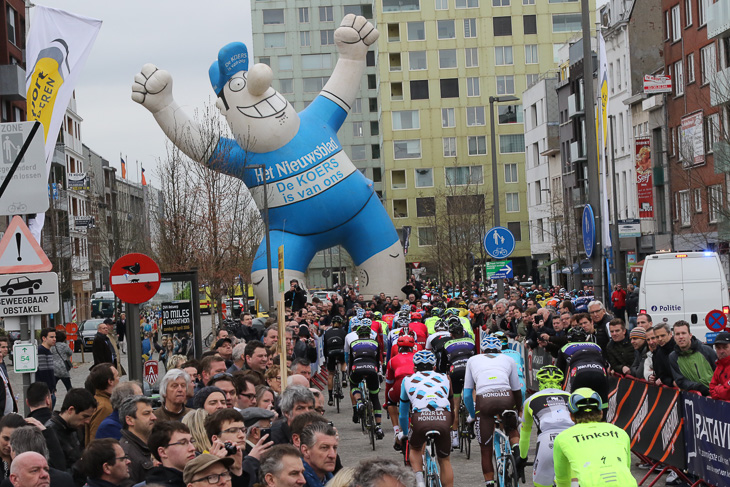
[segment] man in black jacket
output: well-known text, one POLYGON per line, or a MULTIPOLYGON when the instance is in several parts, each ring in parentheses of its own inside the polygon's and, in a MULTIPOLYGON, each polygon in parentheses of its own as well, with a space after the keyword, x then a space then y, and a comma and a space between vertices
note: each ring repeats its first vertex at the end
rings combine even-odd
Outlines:
POLYGON ((86 487, 115 487, 123 484, 129 481, 129 465, 130 461, 126 456, 124 451, 117 440, 106 438, 104 439, 96 439, 91 442, 83 452, 83 459, 81 463, 81 469, 87 477, 86 487))
POLYGON ((600 301, 594 300, 589 303, 588 308, 588 313, 590 316, 595 329, 596 342, 604 351, 605 356, 606 347, 609 342, 609 335, 608 324, 613 317, 607 313, 603 303, 600 301))
POLYGON ((82 452, 81 443, 76 431, 89 423, 97 405, 97 401, 90 392, 82 388, 74 388, 67 392, 60 411, 54 413, 52 418, 44 425, 54 431, 61 445, 63 451, 65 462, 64 470, 70 473, 71 469, 81 456, 82 452))
POLYGON ((634 361, 635 355, 635 350, 628 336, 624 321, 618 317, 609 322, 609 328, 611 336, 611 340, 608 344, 605 350, 605 355, 610 368, 615 372, 625 374, 630 371, 630 368, 634 361))
MULTIPOLYGON (((54 487, 75 487, 73 477, 68 473, 53 467, 51 459, 53 455, 49 453, 44 436, 37 426, 25 426, 16 429, 10 437, 11 455, 14 463, 17 457, 26 452, 35 452, 43 456, 49 464, 49 468, 50 484, 54 487)), ((11 479, 5 479, 0 485, 0 487, 12 487, 11 479)))
POLYGON ((297 279, 292 279, 290 282, 290 290, 285 293, 284 297, 285 303, 287 307, 291 307, 292 312, 296 312, 305 307, 307 299, 306 298, 306 293, 299 285, 297 279))
POLYGON ((651 382, 653 382, 657 385, 662 385, 673 386, 674 380, 669 359, 670 354, 674 351, 675 346, 675 342, 672 336, 669 326, 665 321, 654 326, 654 330, 658 346, 652 357, 654 369, 654 374, 647 379, 651 382))
MULTIPOLYGON (((47 386, 44 382, 35 382, 29 386, 26 392, 26 402, 30 411, 28 417, 37 420, 39 425, 45 425, 52 417, 52 399, 51 394, 47 386)), ((64 455, 59 441, 54 431, 44 426, 42 432, 50 454, 48 458, 50 467, 61 470, 65 469, 64 455)))
POLYGON ((152 400, 144 396, 131 396, 123 401, 119 410, 119 417, 122 424, 122 435, 119 442, 130 462, 129 469, 130 479, 123 484, 130 486, 144 481, 148 472, 154 466, 147 442, 156 418, 152 406, 152 400))
POLYGON ((171 487, 185 487, 186 485, 183 480, 183 472, 185 465, 196 457, 196 450, 188 426, 178 421, 158 421, 154 425, 148 441, 148 446, 154 458, 160 465, 152 468, 146 476, 146 483, 171 487))
POLYGON ((114 349, 108 337, 108 335, 112 321, 108 319, 104 322, 99 324, 97 330, 92 346, 92 350, 94 361, 94 366, 103 363, 110 363, 116 366, 116 359, 114 349))

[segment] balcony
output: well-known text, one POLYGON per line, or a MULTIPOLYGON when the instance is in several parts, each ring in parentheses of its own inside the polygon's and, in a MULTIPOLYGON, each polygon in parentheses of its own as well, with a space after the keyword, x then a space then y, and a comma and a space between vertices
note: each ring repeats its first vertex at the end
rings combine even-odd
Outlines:
POLYGON ((719 0, 715 3, 712 3, 708 6, 706 14, 707 22, 707 34, 708 40, 720 37, 725 37, 730 31, 730 0, 719 0))
POLYGON ((560 146, 559 129, 558 125, 550 124, 548 127, 546 143, 545 150, 539 154, 542 156, 551 156, 556 155, 560 153, 560 146))
POLYGON ((714 169, 716 174, 730 174, 730 144, 726 141, 718 141, 713 144, 714 160, 714 169))
POLYGON ((571 161, 574 162, 586 161, 587 159, 585 144, 583 141, 575 141, 570 143, 570 151, 571 161))
POLYGON ((14 64, 9 64, 0 66, 0 96, 10 101, 21 101, 26 99, 26 94, 25 71, 21 66, 14 64))
POLYGON ((723 69, 719 69, 710 79, 710 101, 712 106, 722 105, 730 102, 730 68, 723 69))
POLYGON ((642 101, 642 111, 652 111, 663 107, 664 103, 662 95, 654 95, 642 101))
POLYGON ((584 115, 585 111, 584 110, 583 102, 583 98, 580 93, 575 93, 568 96, 568 113, 570 118, 580 115, 584 115))

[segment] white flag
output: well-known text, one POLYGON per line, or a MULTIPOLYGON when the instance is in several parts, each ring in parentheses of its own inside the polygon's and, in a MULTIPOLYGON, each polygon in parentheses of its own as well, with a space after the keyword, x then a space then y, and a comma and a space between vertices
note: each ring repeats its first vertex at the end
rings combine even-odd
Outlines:
POLYGON ((608 169, 607 138, 608 129, 607 125, 608 117, 608 107, 609 99, 607 61, 605 42, 601 32, 599 30, 599 64, 600 68, 599 75, 599 118, 601 128, 600 133, 604 144, 599 144, 599 150, 603 160, 599 160, 601 179, 600 185, 602 194, 601 199, 602 229, 602 244, 605 249, 612 246, 609 221, 608 193, 607 178, 608 169))
MULTIPOLYGON (((58 9, 40 6, 34 6, 32 24, 27 39, 26 62, 27 121, 39 121, 44 125, 46 174, 50 172, 52 158, 59 131, 65 116, 65 112, 74 91, 77 79, 87 59, 102 24, 101 20, 80 16, 58 9)), ((29 228, 36 239, 40 242, 40 235, 44 221, 44 214, 38 214, 36 218, 30 221, 29 228)))

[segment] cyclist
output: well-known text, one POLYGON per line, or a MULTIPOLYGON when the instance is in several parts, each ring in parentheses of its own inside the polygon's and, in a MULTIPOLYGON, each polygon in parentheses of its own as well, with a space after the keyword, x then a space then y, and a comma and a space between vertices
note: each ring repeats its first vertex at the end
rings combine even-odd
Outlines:
MULTIPOLYGON (((352 317, 350 320, 349 325, 351 332, 346 335, 345 340, 344 352, 345 354, 345 363, 350 364, 350 356, 351 344, 358 339, 358 334, 356 330, 360 328, 361 322, 358 318, 352 317)), ((357 404, 351 389, 350 394, 351 402, 353 409, 353 415, 352 419, 353 423, 359 423, 359 415, 357 409, 357 404)), ((377 334, 371 331, 371 338, 377 341, 377 334)))
POLYGON ((425 347, 426 350, 432 350, 437 357, 438 362, 438 353, 437 349, 445 343, 450 337, 447 324, 444 320, 438 319, 435 323, 433 332, 429 334, 425 347))
POLYGON ((376 424, 375 434, 378 439, 382 439, 384 435, 381 427, 381 404, 379 398, 380 389, 378 372, 380 368, 381 349, 373 334, 370 323, 361 323, 357 329, 357 339, 352 342, 349 347, 349 358, 348 367, 350 374, 352 396, 355 402, 353 413, 353 422, 357 422, 358 411, 363 407, 362 394, 368 392, 373 408, 376 424), (360 383, 364 380, 368 391, 360 391, 360 383))
MULTIPOLYGON (((471 337, 465 335, 463 327, 461 323, 458 319, 453 319, 449 328, 450 338, 444 343, 441 363, 445 366, 440 371, 448 373, 451 381, 454 397, 453 403, 455 412, 459 411, 461 396, 464 386, 464 382, 467 362, 475 353, 475 344, 471 337)), ((459 444, 458 435, 458 416, 456 413, 452 427, 451 438, 453 448, 458 448, 459 444)))
POLYGON ((503 331, 498 331, 492 334, 498 337, 502 343, 502 353, 511 357, 516 363, 518 367, 518 375, 520 379, 521 387, 523 398, 526 398, 526 389, 525 368, 524 359, 518 351, 509 348, 508 337, 503 331))
POLYGON ((434 307, 430 313, 430 317, 426 318, 424 322, 427 328, 427 332, 431 335, 435 332, 435 325, 439 319, 443 319, 443 309, 439 307, 434 307))
POLYGON ((400 428, 398 425, 398 410, 397 410, 400 393, 401 384, 404 378, 414 373, 414 369, 415 339, 410 335, 403 335, 397 338, 398 353, 394 355, 387 364, 385 380, 386 384, 385 390, 386 403, 393 427, 396 439, 394 446, 396 450, 400 450, 400 444, 397 439, 400 428))
POLYGON ((581 328, 572 328, 567 335, 569 343, 564 346, 559 353, 556 364, 569 379, 566 385, 566 391, 571 392, 582 387, 589 387, 601 396, 603 407, 606 409, 609 389, 606 364, 601 347, 595 343, 588 341, 588 334, 581 328))
POLYGON ((448 487, 453 486, 453 472, 449 456, 451 450, 448 439, 452 413, 450 406, 450 400, 452 391, 447 376, 434 371, 436 359, 432 352, 425 350, 414 354, 415 373, 403 380, 400 393, 399 421, 404 434, 408 434, 409 444, 409 458, 411 466, 416 475, 419 487, 425 486, 423 474, 423 451, 426 439, 426 432, 435 431, 439 432, 436 442, 436 453, 439 461, 441 486, 448 487), (410 430, 408 417, 410 411, 410 430))
POLYGON ((465 333, 472 337, 474 339, 475 336, 471 324, 470 320, 465 316, 461 316, 459 308, 448 308, 444 313, 444 319, 448 321, 449 317, 454 317, 459 319, 464 329, 465 333))
POLYGON ((524 415, 520 435, 520 457, 516 458, 519 471, 526 464, 533 422, 537 427, 537 445, 533 470, 533 484, 537 487, 545 487, 552 486, 554 476, 553 463, 553 441, 558 434, 574 424, 569 414, 568 405, 570 394, 561 389, 564 378, 562 371, 553 365, 546 365, 539 370, 536 375, 539 385, 540 391, 531 396, 525 403, 523 407, 524 415))
MULTIPOLYGON (((331 321, 332 327, 325 332, 323 337, 324 345, 324 355, 327 359, 328 381, 328 386, 329 398, 328 403, 331 407, 334 403, 333 396, 334 375, 338 373, 337 368, 337 362, 341 363, 338 371, 342 373, 342 384, 346 379, 346 367, 344 347, 347 334, 346 330, 342 326, 345 320, 340 316, 334 316, 331 321)), ((338 398, 343 400, 343 397, 338 398)))
POLYGON ((397 346, 397 341, 400 336, 409 335, 413 337, 418 350, 422 349, 418 344, 418 339, 415 332, 410 329, 410 318, 408 314, 400 313, 394 321, 394 329, 389 334, 386 340, 386 363, 390 360, 392 356, 398 353, 397 346))
POLYGON ((572 479, 576 479, 581 487, 594 487, 610 485, 625 487, 636 487, 637 483, 630 470, 631 464, 630 438, 624 430, 612 424, 602 422, 603 403, 599 394, 588 387, 576 389, 569 397, 568 407, 575 425, 558 434, 553 443, 553 453, 556 487, 571 487, 572 479))
MULTIPOLYGON (((483 335, 480 345, 481 354, 472 356, 467 362, 464 386, 464 401, 470 416, 469 421, 476 419, 476 438, 481 450, 481 463, 486 487, 494 487, 494 473, 492 460, 494 421, 496 415, 502 416, 503 411, 515 409, 521 414, 522 396, 516 362, 502 353, 502 344, 498 337, 483 335), (474 398, 476 392, 476 409, 474 398), (479 416, 475 415, 478 408, 479 416)), ((519 456, 518 446, 519 434, 517 428, 517 418, 513 413, 502 417, 505 433, 509 438, 515 457, 519 456)))

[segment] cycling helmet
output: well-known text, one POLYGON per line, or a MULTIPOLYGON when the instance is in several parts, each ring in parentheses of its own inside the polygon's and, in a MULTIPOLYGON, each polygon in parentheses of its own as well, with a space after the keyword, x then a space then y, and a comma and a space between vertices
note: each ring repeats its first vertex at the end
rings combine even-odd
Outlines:
POLYGON ((569 342, 585 342, 588 337, 586 332, 582 328, 576 327, 577 328, 572 328, 568 331, 567 336, 569 342))
POLYGON ((443 308, 435 307, 431 310, 431 316, 439 317, 439 318, 443 316, 444 312, 443 308))
POLYGON ((337 315, 333 317, 332 316, 331 322, 333 326, 338 325, 342 325, 344 322, 344 320, 342 316, 337 315))
POLYGON ((492 334, 496 337, 501 341, 503 350, 507 348, 508 348, 508 339, 507 335, 503 332, 502 331, 498 331, 492 334))
POLYGON ((371 335, 372 331, 370 327, 362 323, 357 326, 356 330, 355 330, 359 338, 360 337, 365 338, 369 338, 371 335))
POLYGON ((400 335, 397 341, 397 346, 400 348, 411 348, 415 347, 415 340, 413 336, 409 335, 400 335))
POLYGON ((357 318, 363 318, 365 315, 365 310, 361 308, 357 308, 356 310, 356 314, 357 318))
POLYGON ((410 314, 410 319, 414 321, 420 321, 422 318, 422 314, 418 312, 414 312, 410 314))
POLYGON ((364 318, 360 320, 361 326, 368 327, 366 328, 370 329, 372 325, 372 320, 368 318, 364 318))
POLYGON ((464 330, 462 323, 460 321, 456 322, 455 321, 451 321, 448 323, 449 327, 449 331, 452 335, 456 336, 459 335, 463 336, 464 330))
POLYGON ((411 305, 409 304, 403 304, 401 307, 400 311, 404 311, 410 313, 411 309, 411 305))
POLYGON ((359 326, 360 322, 359 318, 353 317, 349 320, 350 329, 354 331, 359 326))
POLYGON ((376 320, 378 320, 382 319, 382 313, 379 311, 375 311, 374 310, 373 315, 376 320))
POLYGON ((537 372, 536 377, 539 383, 540 390, 550 388, 561 388, 564 380, 564 374, 559 368, 553 365, 545 365, 537 372))
POLYGON ((497 352, 501 352, 502 348, 502 344, 501 340, 497 337, 493 335, 484 335, 481 340, 480 344, 482 353, 487 353, 491 352, 493 353, 497 352))
POLYGON ((598 393, 589 388, 585 387, 578 389, 572 393, 569 399, 568 406, 571 413, 599 411, 602 409, 603 405, 602 399, 598 393))
POLYGON ((459 313, 459 310, 455 308, 450 308, 446 310, 444 314, 448 316, 453 316, 458 317, 459 313))
POLYGON ((414 365, 418 366, 422 364, 427 364, 433 367, 436 363, 436 357, 431 351, 427 350, 423 350, 416 353, 413 357, 414 365))
POLYGON ((451 326, 457 323, 461 324, 461 320, 456 316, 451 316, 447 318, 446 321, 449 326, 451 326))
POLYGON ((435 331, 448 331, 449 327, 447 323, 443 320, 442 319, 438 319, 435 323, 434 328, 435 331))
POLYGON ((373 316, 374 318, 373 312, 368 310, 367 312, 366 310, 364 317, 372 320, 373 316))

